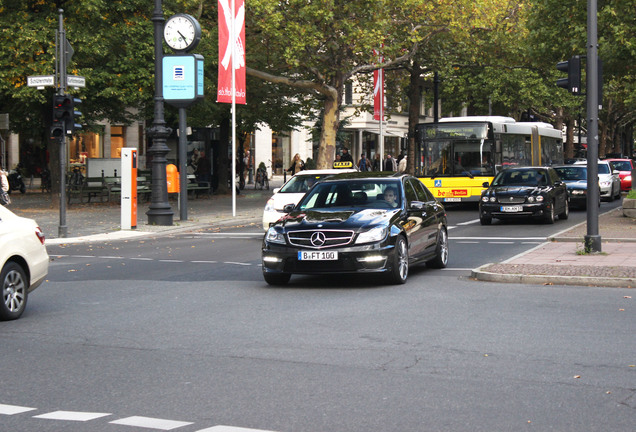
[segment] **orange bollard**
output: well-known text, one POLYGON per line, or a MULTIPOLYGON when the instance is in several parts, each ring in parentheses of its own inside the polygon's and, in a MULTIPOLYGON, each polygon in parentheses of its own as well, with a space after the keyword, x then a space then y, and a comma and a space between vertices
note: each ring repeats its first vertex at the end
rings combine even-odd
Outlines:
POLYGON ((173 164, 166 165, 167 189, 167 193, 178 193, 180 188, 179 177, 179 173, 177 167, 173 164))

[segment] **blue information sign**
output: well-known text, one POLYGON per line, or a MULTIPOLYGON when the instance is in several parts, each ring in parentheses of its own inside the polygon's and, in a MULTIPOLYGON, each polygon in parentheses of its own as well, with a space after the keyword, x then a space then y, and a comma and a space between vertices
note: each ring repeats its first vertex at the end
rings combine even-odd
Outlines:
POLYGON ((203 67, 203 56, 196 54, 188 55, 167 55, 163 57, 162 67, 163 77, 163 96, 165 101, 170 104, 177 107, 187 107, 198 99, 203 97, 203 78, 204 74, 203 67))

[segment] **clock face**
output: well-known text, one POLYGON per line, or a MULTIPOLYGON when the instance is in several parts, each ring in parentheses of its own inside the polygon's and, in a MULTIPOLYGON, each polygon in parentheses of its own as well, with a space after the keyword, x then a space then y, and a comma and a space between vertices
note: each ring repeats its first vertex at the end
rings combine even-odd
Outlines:
POLYGON ((176 51, 187 51, 194 48, 198 43, 201 37, 201 31, 197 21, 191 16, 184 14, 177 14, 170 18, 166 23, 164 27, 164 39, 169 47, 176 51))

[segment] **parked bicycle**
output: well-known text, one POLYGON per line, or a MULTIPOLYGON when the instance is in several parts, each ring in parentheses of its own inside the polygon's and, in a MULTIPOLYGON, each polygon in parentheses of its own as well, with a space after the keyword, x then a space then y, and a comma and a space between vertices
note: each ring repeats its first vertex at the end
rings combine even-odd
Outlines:
POLYGON ((267 173, 267 171, 264 167, 260 166, 259 167, 256 172, 254 183, 254 188, 257 189, 265 189, 269 190, 269 181, 267 173))

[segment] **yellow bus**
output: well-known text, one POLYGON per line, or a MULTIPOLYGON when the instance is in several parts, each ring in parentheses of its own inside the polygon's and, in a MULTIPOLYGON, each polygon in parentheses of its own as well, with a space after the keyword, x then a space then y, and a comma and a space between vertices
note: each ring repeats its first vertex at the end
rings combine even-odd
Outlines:
POLYGON ((437 199, 443 202, 479 202, 484 182, 492 182, 494 176, 503 169, 513 166, 544 166, 563 163, 564 158, 562 133, 549 124, 538 122, 516 122, 513 118, 497 116, 445 117, 437 123, 426 123, 417 125, 417 141, 415 166, 418 177, 431 191, 437 199))

